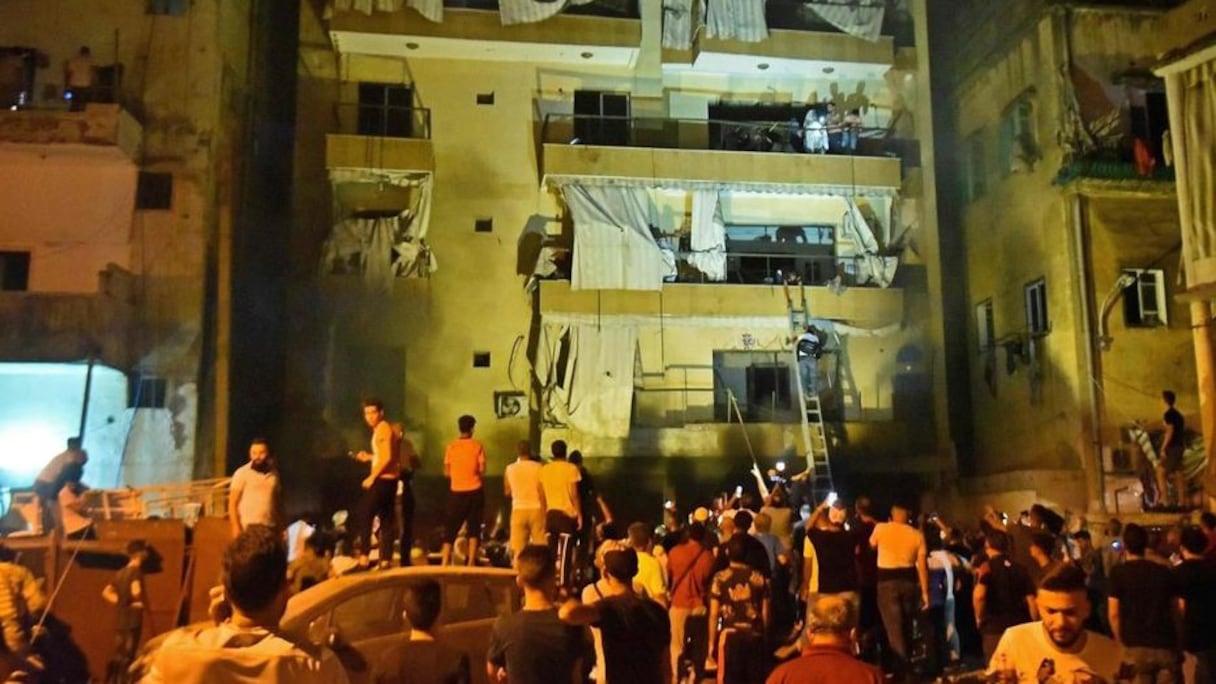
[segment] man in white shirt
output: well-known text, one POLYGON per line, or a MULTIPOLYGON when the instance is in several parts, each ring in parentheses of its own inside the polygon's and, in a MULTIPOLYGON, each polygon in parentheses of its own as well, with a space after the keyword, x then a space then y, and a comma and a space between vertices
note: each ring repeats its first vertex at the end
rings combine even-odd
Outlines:
POLYGON ((823 350, 823 343, 821 335, 813 326, 807 325, 804 332, 797 339, 795 345, 799 376, 802 382, 805 397, 817 396, 819 375, 818 362, 823 350))
POLYGON ((870 538, 870 545, 877 550, 877 591, 878 607, 897 668, 896 676, 906 675, 910 664, 913 623, 920 611, 927 609, 929 602, 927 552, 923 533, 910 525, 910 508, 899 503, 891 507, 891 522, 877 524, 870 538))
POLYGON ((263 525, 279 530, 283 529, 285 520, 279 476, 265 439, 257 437, 251 441, 249 452, 249 462, 236 470, 232 476, 229 493, 228 512, 232 534, 234 538, 251 525, 263 525))
POLYGON ((544 545, 545 541, 545 503, 544 492, 540 482, 540 475, 543 467, 541 463, 532 457, 530 444, 527 440, 518 442, 517 460, 506 467, 504 473, 504 484, 505 494, 512 499, 509 545, 514 558, 528 544, 544 545))
POLYGON ((1103 682, 1129 681, 1130 665, 1126 665, 1122 646, 1110 638, 1085 630, 1083 626, 1092 609, 1087 595, 1085 572, 1075 565, 1066 563, 1049 574, 1040 583, 1036 596, 1041 621, 1022 624, 1006 629, 988 666, 989 681, 1010 682, 1043 682, 1051 684, 1075 684, 1103 682))

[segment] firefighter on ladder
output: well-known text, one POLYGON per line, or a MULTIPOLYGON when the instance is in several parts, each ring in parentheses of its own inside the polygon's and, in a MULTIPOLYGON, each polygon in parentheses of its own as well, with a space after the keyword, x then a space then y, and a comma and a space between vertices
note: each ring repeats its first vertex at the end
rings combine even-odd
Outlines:
POLYGON ((809 398, 818 395, 819 376, 818 361, 822 355, 824 347, 822 333, 811 325, 806 325, 804 331, 796 340, 795 347, 800 377, 805 396, 809 398))

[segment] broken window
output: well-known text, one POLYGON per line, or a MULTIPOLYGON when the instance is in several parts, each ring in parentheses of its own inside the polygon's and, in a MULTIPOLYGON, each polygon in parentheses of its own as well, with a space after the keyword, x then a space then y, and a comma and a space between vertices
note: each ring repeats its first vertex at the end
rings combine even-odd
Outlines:
POLYGON ((1025 304, 1028 330, 1031 335, 1042 335, 1048 333, 1050 330, 1047 306, 1045 279, 1041 278, 1030 283, 1025 286, 1025 304))
POLYGON ((1026 93, 1014 101, 1006 110, 1002 117, 1000 135, 1000 170, 1003 175, 1019 171, 1031 170, 1038 157, 1038 142, 1034 124, 1033 93, 1026 93))
POLYGON ((1166 326, 1168 322, 1164 271, 1157 269, 1123 269, 1122 273, 1132 278, 1134 282, 1125 289, 1123 295, 1125 324, 1130 327, 1155 327, 1166 326))

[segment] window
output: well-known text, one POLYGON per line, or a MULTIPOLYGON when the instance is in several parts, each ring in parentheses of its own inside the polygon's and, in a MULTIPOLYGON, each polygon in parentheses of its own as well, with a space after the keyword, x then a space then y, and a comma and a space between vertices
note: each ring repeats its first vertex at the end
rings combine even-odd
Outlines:
POLYGON ((1040 335, 1048 333, 1050 329, 1047 307, 1045 280, 1041 278, 1030 283, 1025 286, 1025 302, 1028 332, 1032 335, 1040 335))
MULTIPOLYGON (((835 277, 841 261, 836 258, 835 227, 830 225, 756 225, 732 224, 725 227, 727 256, 727 281, 732 283, 763 284, 780 282, 777 271, 783 274, 796 273, 809 285, 820 285, 835 277)), ((691 250, 691 244, 682 244, 682 249, 691 250)))
POLYGON ((138 175, 136 194, 136 208, 143 210, 168 210, 172 208, 173 183, 173 175, 169 173, 160 173, 140 171, 138 175))
POLYGON ((148 0, 146 7, 146 14, 155 15, 182 16, 187 12, 190 0, 148 0))
POLYGON ((1003 176, 1016 171, 1029 169, 1038 158, 1038 142, 1034 127, 1033 95, 1028 93, 1021 96, 1010 105, 1002 116, 1000 136, 1000 170, 1003 176))
POLYGON ((966 139, 965 146, 964 171, 963 175, 964 181, 964 202, 970 202, 975 201, 986 194, 987 173, 983 135, 983 130, 975 132, 966 139))
POLYGON ((782 363, 764 363, 751 365, 747 370, 748 405, 753 406, 766 406, 778 409, 789 409, 791 405, 791 377, 790 366, 782 363))
POLYGON ((144 376, 133 376, 129 379, 128 400, 128 407, 133 408, 162 408, 166 407, 167 381, 163 378, 144 376))
POLYGON ((31 254, 26 251, 0 251, 0 291, 27 291, 29 287, 29 277, 31 254))
POLYGON ((477 218, 475 221, 474 231, 478 233, 491 233, 493 229, 493 222, 492 218, 477 218))
POLYGON ((976 306, 977 339, 979 351, 984 352, 991 350, 995 342, 994 310, 992 299, 987 299, 976 306))
POLYGON ((413 135, 413 107, 412 87, 408 85, 360 82, 358 86, 358 106, 359 110, 357 131, 358 135, 407 138, 413 135))
POLYGON ((332 616, 332 625, 337 628, 342 643, 352 645, 365 640, 402 633, 404 621, 400 604, 400 592, 396 586, 369 591, 350 597, 335 607, 332 616))
POLYGON ((1131 284, 1124 289, 1123 296, 1125 324, 1130 327, 1156 327, 1168 325, 1167 307, 1164 271, 1157 269, 1123 269, 1122 274, 1131 279, 1131 284))
POLYGON ((575 90, 574 95, 575 136, 581 144, 625 146, 629 144, 631 111, 629 94, 621 94, 597 91, 575 90))
POLYGON ((476 96, 476 105, 495 105, 495 95, 493 91, 488 93, 478 93, 476 96))
POLYGON ((489 368, 491 364, 491 352, 474 352, 473 357, 473 367, 478 368, 489 368))

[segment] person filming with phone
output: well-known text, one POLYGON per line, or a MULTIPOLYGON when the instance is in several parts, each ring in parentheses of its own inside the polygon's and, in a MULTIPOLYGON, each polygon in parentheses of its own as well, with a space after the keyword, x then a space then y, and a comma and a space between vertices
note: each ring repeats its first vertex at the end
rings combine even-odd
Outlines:
POLYGON ((833 491, 814 511, 807 524, 807 530, 802 550, 803 558, 803 581, 800 587, 800 597, 810 609, 820 596, 836 596, 850 604, 853 616, 860 612, 860 597, 856 558, 859 550, 858 538, 843 527, 847 517, 847 509, 833 491))

